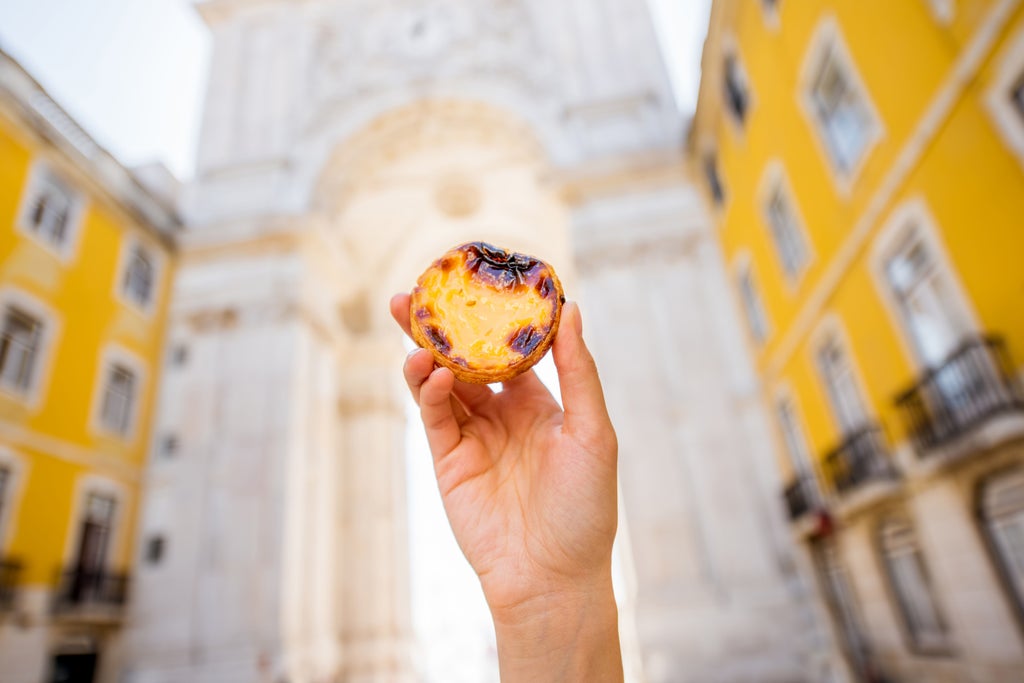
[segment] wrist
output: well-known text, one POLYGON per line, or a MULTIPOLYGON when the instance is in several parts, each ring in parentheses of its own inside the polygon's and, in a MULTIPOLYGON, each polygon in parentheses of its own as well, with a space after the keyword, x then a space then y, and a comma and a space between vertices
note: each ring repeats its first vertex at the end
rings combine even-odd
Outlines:
POLYGON ((618 616, 609 569, 587 580, 549 585, 528 598, 509 605, 492 606, 502 683, 557 681, 622 681, 622 671, 618 632, 618 616))

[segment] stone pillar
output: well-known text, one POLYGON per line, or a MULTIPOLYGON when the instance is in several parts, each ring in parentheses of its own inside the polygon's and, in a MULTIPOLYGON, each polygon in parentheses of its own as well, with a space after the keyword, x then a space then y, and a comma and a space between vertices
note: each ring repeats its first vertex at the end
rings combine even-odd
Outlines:
POLYGON ((346 364, 342 371, 339 406, 341 428, 340 535, 342 539, 338 563, 342 585, 339 608, 340 638, 343 652, 342 679, 345 683, 395 683, 413 680, 410 660, 411 628, 408 564, 408 539, 405 476, 405 418, 403 408, 403 387, 400 373, 403 351, 397 335, 362 334, 345 353, 346 364))

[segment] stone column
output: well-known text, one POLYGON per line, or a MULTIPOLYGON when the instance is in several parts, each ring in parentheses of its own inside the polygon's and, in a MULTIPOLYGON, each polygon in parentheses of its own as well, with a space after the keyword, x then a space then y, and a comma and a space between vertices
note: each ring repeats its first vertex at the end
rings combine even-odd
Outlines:
POLYGON ((343 652, 342 681, 349 683, 384 683, 412 681, 410 656, 411 630, 408 564, 408 539, 405 476, 405 421, 400 370, 403 353, 397 336, 365 334, 359 336, 345 354, 346 364, 342 371, 339 407, 341 430, 340 532, 342 539, 338 563, 343 588, 339 608, 340 637, 343 652))

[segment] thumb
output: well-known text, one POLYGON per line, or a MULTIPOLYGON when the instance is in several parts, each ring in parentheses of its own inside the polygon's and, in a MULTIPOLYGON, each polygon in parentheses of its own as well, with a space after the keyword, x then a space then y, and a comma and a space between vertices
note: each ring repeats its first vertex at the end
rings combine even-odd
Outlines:
POLYGON ((582 337, 582 322, 578 305, 570 301, 563 307, 561 321, 553 347, 552 353, 558 376, 564 413, 564 429, 573 436, 592 440, 611 428, 610 422, 596 365, 582 337))

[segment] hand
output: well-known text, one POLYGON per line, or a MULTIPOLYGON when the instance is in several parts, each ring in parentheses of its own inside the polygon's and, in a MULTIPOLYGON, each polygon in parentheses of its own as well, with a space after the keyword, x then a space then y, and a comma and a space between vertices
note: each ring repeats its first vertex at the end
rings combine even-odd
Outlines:
MULTIPOLYGON (((404 373, 414 399, 419 405, 445 510, 462 551, 478 575, 495 622, 502 681, 585 680, 622 680, 615 605, 611 587, 611 551, 617 523, 616 486, 617 441, 607 412, 595 364, 584 343, 578 306, 570 301, 563 308, 561 324, 552 351, 560 383, 563 411, 532 370, 510 381, 496 394, 489 387, 458 382, 448 368, 435 368, 431 352, 419 348, 406 358, 404 373)), ((390 312, 408 335, 409 331, 409 295, 394 296, 390 312)))

